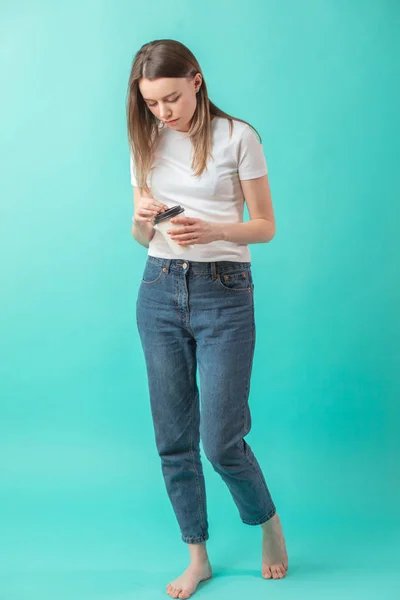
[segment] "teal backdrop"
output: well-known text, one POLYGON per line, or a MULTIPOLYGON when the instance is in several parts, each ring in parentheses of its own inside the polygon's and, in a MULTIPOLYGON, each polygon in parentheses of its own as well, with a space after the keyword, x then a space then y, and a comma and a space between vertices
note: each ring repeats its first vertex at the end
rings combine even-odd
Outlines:
POLYGON ((253 427, 248 439, 262 466, 285 527, 291 563, 290 576, 279 585, 259 579, 260 533, 242 524, 227 489, 209 464, 205 463, 211 530, 209 548, 217 578, 198 592, 199 598, 242 598, 247 591, 252 597, 326 599, 339 597, 395 599, 398 588, 400 475, 400 273, 399 102, 399 46, 400 4, 391 0, 217 1, 88 1, 2 1, 0 7, 1 112, 0 241, 1 261, 0 332, 0 597, 6 600, 154 599, 164 597, 164 585, 186 566, 186 553, 165 491, 154 443, 143 357, 136 328, 135 301, 147 252, 131 238, 132 195, 125 117, 127 83, 133 56, 143 43, 160 38, 175 38, 189 46, 202 66, 212 100, 225 111, 252 122, 263 138, 277 223, 277 237, 269 244, 252 247, 258 334, 251 392, 253 427))

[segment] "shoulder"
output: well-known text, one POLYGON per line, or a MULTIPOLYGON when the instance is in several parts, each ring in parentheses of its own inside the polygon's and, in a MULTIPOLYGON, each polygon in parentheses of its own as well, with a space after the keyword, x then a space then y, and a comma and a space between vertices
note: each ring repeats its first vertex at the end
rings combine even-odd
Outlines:
POLYGON ((215 135, 218 137, 228 137, 234 144, 239 145, 243 143, 258 141, 259 137, 253 128, 248 124, 238 120, 232 119, 232 136, 231 133, 231 126, 229 120, 223 117, 215 117, 215 135))
POLYGON ((238 121, 234 121, 234 129, 236 132, 236 137, 239 143, 249 143, 260 142, 259 137, 256 131, 249 124, 238 121))

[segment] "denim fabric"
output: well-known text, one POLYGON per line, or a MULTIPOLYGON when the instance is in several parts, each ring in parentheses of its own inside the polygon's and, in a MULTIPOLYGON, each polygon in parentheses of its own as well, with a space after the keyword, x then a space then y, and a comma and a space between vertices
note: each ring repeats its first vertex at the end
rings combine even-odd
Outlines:
POLYGON ((199 447, 201 437, 204 453, 227 485, 244 524, 258 525, 270 519, 275 513, 275 508, 258 462, 244 438, 250 432, 251 420, 248 399, 255 341, 253 285, 250 263, 226 262, 206 263, 148 257, 137 299, 137 323, 146 362, 155 438, 167 491, 179 524, 183 541, 187 543, 199 543, 208 539, 208 525, 205 486, 199 447), (200 395, 196 381, 197 368, 199 373, 200 395))

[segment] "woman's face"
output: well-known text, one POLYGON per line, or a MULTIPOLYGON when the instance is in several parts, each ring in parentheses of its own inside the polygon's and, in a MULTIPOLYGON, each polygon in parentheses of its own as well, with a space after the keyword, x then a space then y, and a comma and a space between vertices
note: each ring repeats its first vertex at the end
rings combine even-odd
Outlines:
POLYGON ((172 129, 185 132, 189 131, 191 120, 195 111, 197 103, 196 95, 201 86, 202 78, 201 74, 197 73, 193 78, 160 78, 152 81, 143 77, 139 82, 139 88, 143 98, 149 110, 160 120, 172 129))

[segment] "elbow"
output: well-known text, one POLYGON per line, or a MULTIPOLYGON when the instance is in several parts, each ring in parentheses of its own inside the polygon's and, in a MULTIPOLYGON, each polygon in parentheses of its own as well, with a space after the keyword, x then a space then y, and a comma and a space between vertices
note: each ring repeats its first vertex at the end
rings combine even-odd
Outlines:
POLYGON ((275 221, 273 224, 272 222, 271 229, 271 236, 269 241, 272 241, 273 237, 274 238, 276 234, 276 226, 275 221))
POLYGON ((275 237, 276 231, 276 226, 275 221, 271 222, 272 221, 265 220, 265 225, 263 233, 263 237, 262 242, 265 243, 269 243, 275 237))

